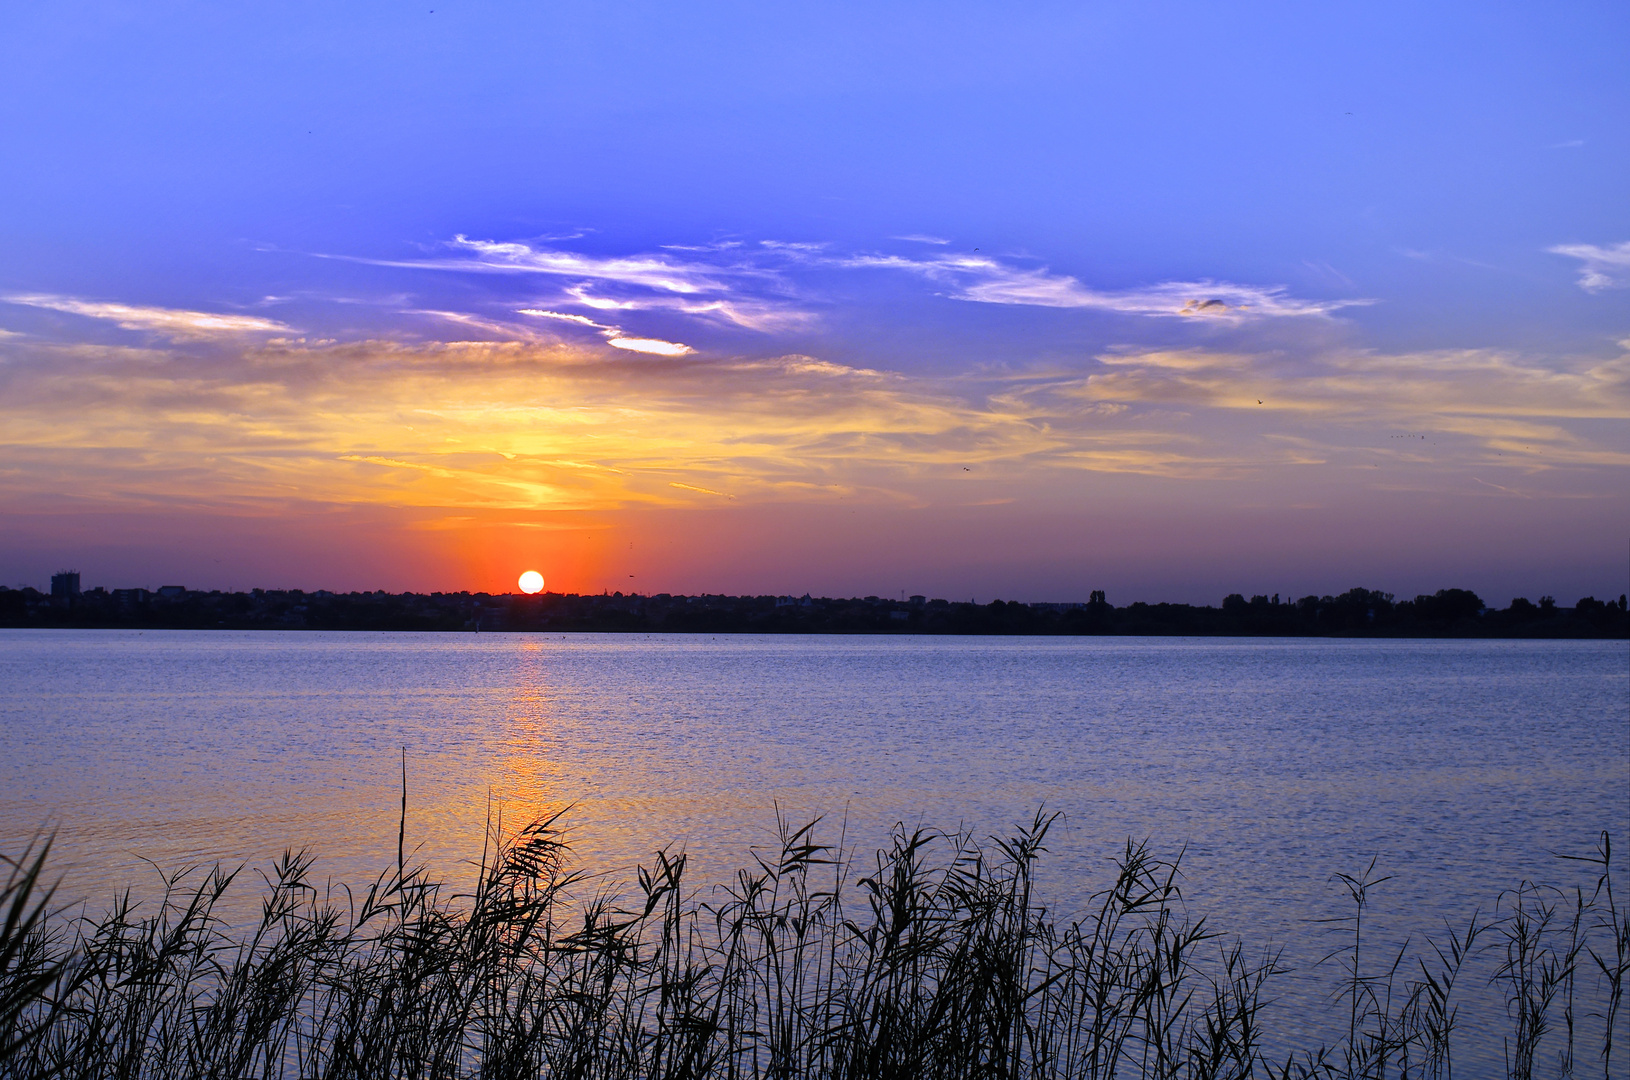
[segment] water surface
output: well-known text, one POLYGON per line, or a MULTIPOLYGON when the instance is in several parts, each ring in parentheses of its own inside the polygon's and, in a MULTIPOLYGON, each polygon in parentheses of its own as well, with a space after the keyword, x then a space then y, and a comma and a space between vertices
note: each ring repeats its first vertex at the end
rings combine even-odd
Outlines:
POLYGON ((628 867, 662 845, 685 846, 705 879, 714 881, 772 835, 776 806, 793 819, 827 814, 829 839, 874 842, 896 821, 999 832, 1043 807, 1061 812, 1045 871, 1047 894, 1067 908, 1101 885, 1126 837, 1150 837, 1162 852, 1182 851, 1195 908, 1254 942, 1279 941, 1304 974, 1323 946, 1309 920, 1340 908, 1331 875, 1376 863, 1392 880, 1378 894, 1378 932, 1419 934, 1483 905, 1523 879, 1573 880, 1555 853, 1585 851, 1603 829, 1629 844, 1630 727, 1624 642, 812 637, 46 631, 0 631, 0 850, 13 850, 44 824, 57 828, 66 888, 92 898, 191 860, 262 863, 286 846, 311 847, 334 878, 363 879, 394 860, 402 748, 407 748, 409 846, 456 879, 495 807, 511 822, 570 803, 580 854, 596 868, 628 867))

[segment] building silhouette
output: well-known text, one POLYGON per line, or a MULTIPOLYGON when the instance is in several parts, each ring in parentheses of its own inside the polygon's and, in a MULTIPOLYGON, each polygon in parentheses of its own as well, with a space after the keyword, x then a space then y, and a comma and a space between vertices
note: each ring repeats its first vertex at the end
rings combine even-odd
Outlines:
POLYGON ((53 575, 51 579, 51 596, 55 599, 69 600, 80 597, 81 593, 80 573, 76 571, 63 570, 53 575))

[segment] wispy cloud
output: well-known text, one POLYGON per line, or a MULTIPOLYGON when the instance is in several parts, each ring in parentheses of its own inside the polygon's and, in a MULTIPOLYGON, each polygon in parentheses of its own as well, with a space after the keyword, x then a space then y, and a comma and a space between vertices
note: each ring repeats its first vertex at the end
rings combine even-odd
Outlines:
POLYGON ((524 243, 475 240, 459 234, 449 245, 469 254, 471 262, 496 270, 540 274, 623 283, 668 292, 689 295, 721 290, 723 284, 718 278, 719 268, 705 264, 687 263, 655 255, 596 257, 563 250, 535 247, 524 243))
POLYGON ((589 283, 580 283, 565 289, 566 302, 600 311, 662 311, 681 314, 761 332, 772 332, 804 328, 814 320, 811 314, 794 306, 782 297, 766 298, 737 294, 726 297, 686 297, 634 295, 611 296, 595 291, 589 283))
POLYGON ((599 311, 664 312, 760 332, 774 332, 805 327, 813 320, 809 312, 789 297, 792 290, 775 268, 753 261, 756 253, 739 251, 739 243, 699 247, 667 246, 665 251, 694 252, 699 258, 678 258, 662 252, 611 256, 596 256, 523 241, 482 240, 458 235, 444 245, 449 254, 412 259, 381 259, 325 254, 320 257, 387 267, 457 272, 533 275, 570 280, 558 295, 540 299, 540 303, 580 306, 599 311))
MULTIPOLYGON (((1042 497, 1067 475, 1111 473, 1189 480, 1319 486, 1342 482, 1469 483, 1469 475, 1505 485, 1515 473, 1577 476, 1579 492, 1623 486, 1589 471, 1630 466, 1630 356, 1560 366, 1487 351, 1392 355, 1340 351, 1291 362, 1279 354, 1198 350, 1134 350, 1106 353, 1060 370, 950 377, 862 369, 802 354, 761 360, 658 364, 556 341, 512 341, 261 343, 201 357, 186 350, 8 342, 0 409, 11 473, 0 479, 0 495, 13 499, 60 490, 66 476, 87 499, 197 502, 221 508, 287 499, 355 505, 591 510, 689 504, 699 492, 732 496, 743 504, 837 499, 897 502, 1042 497)), ((569 312, 552 312, 554 322, 602 333, 569 312)))
POLYGON ((255 316, 229 315, 188 310, 137 306, 42 294, 16 294, 1 297, 5 302, 58 311, 95 319, 110 321, 124 329, 153 332, 175 340, 197 340, 226 335, 293 332, 290 327, 280 322, 255 316))
POLYGON ((1251 353, 1224 353, 1205 350, 1148 350, 1098 356, 1103 371, 1086 376, 1068 391, 1086 398, 1129 404, 1149 403, 1235 410, 1264 415, 1294 414, 1336 420, 1347 415, 1393 426, 1442 426, 1448 417, 1502 417, 1502 424, 1518 424, 1525 418, 1582 420, 1630 418, 1630 354, 1606 361, 1560 368, 1485 349, 1397 355, 1337 351, 1288 366, 1251 353))
POLYGON ((527 308, 518 310, 520 314, 538 318, 542 318, 566 322, 591 328, 604 332, 621 333, 618 329, 595 321, 585 316, 542 309, 527 308))
POLYGON ((1579 286, 1587 291, 1594 292, 1603 289, 1630 285, 1630 240, 1616 245, 1567 244, 1550 247, 1547 252, 1581 260, 1582 264, 1579 269, 1579 286))
POLYGON ((590 328, 599 332, 611 347, 638 353, 674 357, 688 355, 696 350, 685 344, 658 339, 629 336, 619 327, 599 323, 585 316, 542 309, 520 309, 520 314, 565 322, 590 328))
POLYGON ((404 308, 400 314, 427 316, 480 331, 499 340, 532 340, 533 336, 523 327, 468 312, 418 308, 404 308))
POLYGON ((538 305, 578 307, 604 312, 661 312, 768 334, 811 327, 821 289, 817 275, 840 271, 896 271, 934 282, 948 298, 973 303, 1106 311, 1134 316, 1230 322, 1287 317, 1326 317, 1339 310, 1374 302, 1366 299, 1307 299, 1291 295, 1287 287, 1209 280, 1160 282, 1129 289, 1103 289, 1017 258, 950 250, 950 240, 916 233, 894 238, 946 249, 922 256, 842 251, 829 243, 772 241, 691 246, 667 245, 661 252, 608 256, 590 255, 524 241, 480 240, 459 234, 445 244, 445 255, 405 260, 355 259, 378 265, 436 270, 537 275, 568 280, 558 295, 539 298, 538 305))
POLYGON ((1342 308, 1368 304, 1374 301, 1358 299, 1316 301, 1293 298, 1283 286, 1264 287, 1212 281, 1166 282, 1129 290, 1102 290, 1088 287, 1072 276, 1054 273, 1046 268, 1025 267, 994 257, 969 253, 920 258, 890 255, 858 255, 837 260, 841 265, 858 268, 894 269, 915 274, 949 285, 952 299, 984 303, 1062 308, 1094 309, 1148 316, 1220 319, 1234 321, 1253 318, 1295 316, 1324 316, 1342 308))
POLYGON ((670 481, 669 486, 677 489, 693 491, 706 494, 718 496, 730 499, 735 499, 735 496, 704 487, 674 481, 670 481))
POLYGON ((690 346, 659 339, 617 336, 608 339, 608 344, 613 347, 638 353, 665 356, 684 356, 694 351, 690 346))
POLYGON ((472 239, 460 233, 445 245, 456 254, 415 259, 382 259, 320 253, 318 257, 389 267, 512 274, 535 274, 625 284, 675 294, 694 295, 723 290, 720 267, 703 263, 687 262, 653 254, 602 257, 521 242, 472 239))

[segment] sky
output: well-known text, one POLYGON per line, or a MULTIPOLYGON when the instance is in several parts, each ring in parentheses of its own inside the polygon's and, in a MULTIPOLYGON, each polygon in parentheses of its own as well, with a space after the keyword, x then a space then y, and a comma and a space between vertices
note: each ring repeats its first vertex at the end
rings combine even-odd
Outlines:
POLYGON ((935 596, 976 599, 1220 602, 1222 595, 1473 588, 1491 602, 1625 592, 1630 530, 1630 8, 1624 4, 779 3, 64 3, 9 6, 0 40, 0 584, 41 586, 62 567, 99 586, 510 591, 525 568, 559 591, 935 596))

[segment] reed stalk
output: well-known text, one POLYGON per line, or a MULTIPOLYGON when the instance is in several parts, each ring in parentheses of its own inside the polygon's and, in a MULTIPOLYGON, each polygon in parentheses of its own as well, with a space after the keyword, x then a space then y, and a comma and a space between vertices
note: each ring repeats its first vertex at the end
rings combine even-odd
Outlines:
POLYGON ((1039 813, 1004 838, 900 827, 870 856, 819 840, 819 823, 777 819, 777 843, 720 887, 694 889, 683 852, 659 851, 624 889, 597 883, 574 867, 558 815, 490 836, 472 890, 456 893, 402 856, 360 893, 317 887, 309 854, 288 852, 262 874, 259 918, 247 929, 228 926, 221 911, 241 870, 195 867, 166 875, 158 899, 140 903, 127 892, 99 915, 60 909, 43 881, 48 840, 9 860, 0 903, 0 1080, 186 1078, 697 1080, 761 1078, 1004 1080, 1450 1078, 1469 970, 1482 957, 1508 1010, 1507 1075, 1575 1075, 1587 1033, 1604 1077, 1612 1077, 1630 944, 1630 915, 1616 907, 1608 837, 1587 857, 1595 885, 1567 892, 1527 882, 1414 952, 1370 945, 1365 917, 1384 878, 1369 870, 1337 879, 1352 909, 1334 922, 1346 1032, 1336 1043, 1270 1060, 1273 987, 1284 972, 1278 951, 1254 951, 1188 912, 1180 864, 1129 841, 1116 860, 1114 877, 1078 919, 1060 919, 1037 898, 1035 872, 1056 816, 1039 813))

